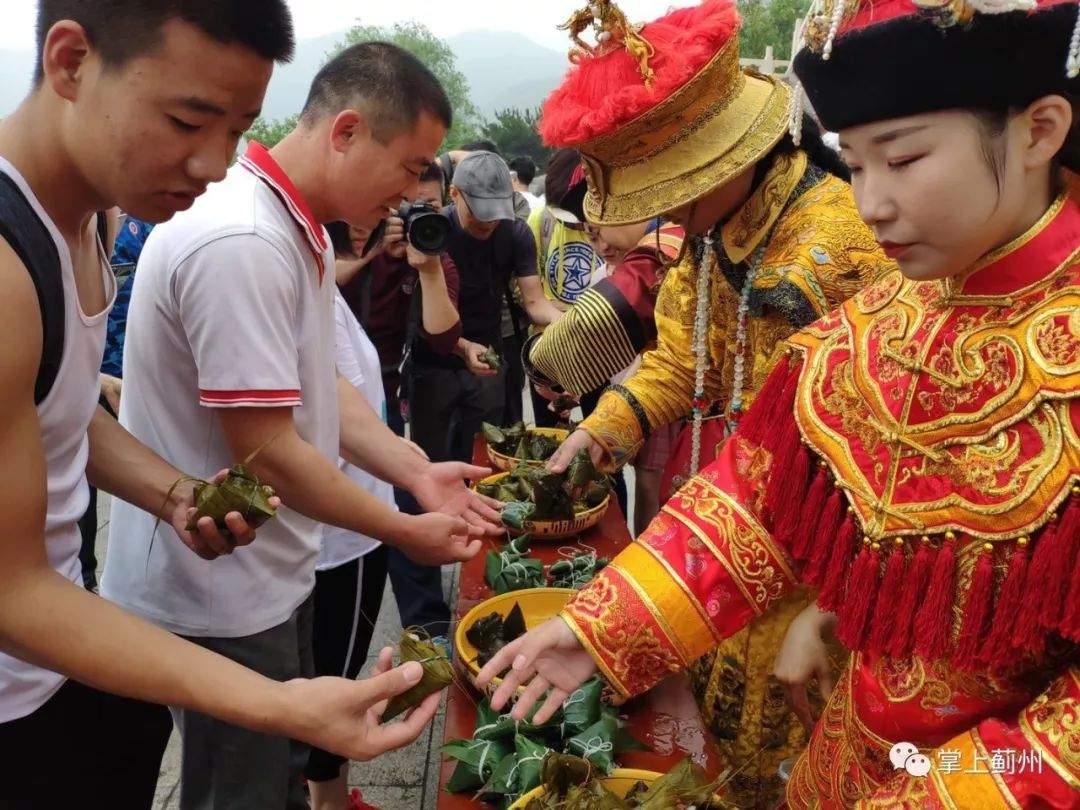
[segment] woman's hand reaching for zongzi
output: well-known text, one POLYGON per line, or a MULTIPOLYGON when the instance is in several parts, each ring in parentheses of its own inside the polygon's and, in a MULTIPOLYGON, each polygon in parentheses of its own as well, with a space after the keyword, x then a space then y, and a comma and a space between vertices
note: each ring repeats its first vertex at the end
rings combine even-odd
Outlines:
POLYGON ((382 724, 381 717, 389 699, 416 685, 422 679, 423 669, 420 663, 412 662, 392 669, 392 649, 387 648, 382 651, 372 676, 356 681, 340 678, 319 678, 311 680, 295 680, 283 684, 290 717, 300 719, 299 723, 291 724, 281 730, 284 734, 357 761, 366 761, 389 751, 398 749, 415 741, 429 724, 437 710, 442 696, 441 692, 430 695, 402 721, 382 724))
POLYGON ((597 665, 562 618, 555 617, 502 648, 479 673, 476 684, 482 689, 494 678, 502 675, 503 681, 492 697, 491 706, 499 712, 516 693, 519 685, 526 685, 525 691, 518 698, 511 715, 517 720, 525 719, 536 702, 547 695, 545 702, 532 719, 533 724, 541 725, 553 716, 567 698, 598 671, 597 665))
MULTIPOLYGON (((229 512, 225 519, 229 535, 225 534, 217 527, 213 518, 205 516, 197 522, 197 531, 187 531, 186 526, 195 513, 194 487, 186 484, 176 488, 172 496, 169 511, 169 520, 180 540, 197 555, 206 560, 213 560, 232 553, 236 548, 254 543, 259 523, 246 521, 239 512, 229 512)), ((223 482, 230 471, 224 469, 212 480, 215 484, 223 482)), ((271 497, 269 501, 275 510, 282 504, 279 498, 271 497)))

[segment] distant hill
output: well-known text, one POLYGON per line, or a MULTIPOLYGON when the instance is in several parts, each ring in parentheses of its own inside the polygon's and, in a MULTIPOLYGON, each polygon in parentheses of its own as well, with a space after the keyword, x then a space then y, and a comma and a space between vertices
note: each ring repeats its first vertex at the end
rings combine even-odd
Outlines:
POLYGON ((498 110, 510 107, 527 108, 537 107, 557 85, 568 67, 566 55, 538 44, 524 36, 515 33, 490 31, 472 31, 463 33, 447 40, 457 57, 459 67, 468 79, 473 101, 485 116, 490 117, 498 110))
MULTIPOLYGON (((490 117, 498 110, 509 107, 528 108, 538 106, 558 83, 568 64, 564 54, 540 45, 517 33, 476 30, 463 33, 447 40, 458 58, 458 65, 469 81, 473 101, 484 116, 490 117)), ((264 105, 264 115, 271 119, 283 118, 298 112, 304 103, 311 80, 324 62, 328 52, 344 38, 345 30, 298 42, 295 60, 290 64, 276 69, 264 105)), ((9 114, 23 98, 30 85, 33 66, 31 52, 0 51, 0 75, 5 78, 0 84, 0 117, 9 114)))

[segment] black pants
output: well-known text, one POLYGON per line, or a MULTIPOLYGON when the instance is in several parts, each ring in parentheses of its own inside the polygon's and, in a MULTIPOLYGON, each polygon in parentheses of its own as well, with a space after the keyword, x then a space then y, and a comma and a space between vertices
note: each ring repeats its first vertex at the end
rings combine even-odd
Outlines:
MULTIPOLYGON (((418 565, 396 548, 390 547, 387 551, 387 563, 390 580, 403 627, 423 627, 432 637, 449 634, 450 612, 442 588, 442 576, 440 567, 418 565)), ((402 513, 413 515, 423 514, 423 510, 409 492, 395 487, 395 500, 402 513)), ((404 437, 405 431, 400 409, 396 407, 388 410, 388 425, 395 434, 404 437)))
POLYGON ((101 692, 70 680, 50 700, 31 715, 0 725, 0 806, 6 810, 63 810, 70 807, 148 810, 152 806, 160 765, 173 725, 167 708, 101 692))
POLYGON ((526 377, 523 364, 521 342, 515 334, 503 338, 503 356, 506 369, 506 398, 503 422, 506 427, 523 421, 523 392, 526 382, 526 377))
POLYGON ((506 398, 505 381, 506 368, 496 376, 478 377, 465 369, 453 369, 414 367, 411 373, 409 412, 412 438, 435 462, 452 461, 471 462, 474 439, 483 421, 498 425, 503 424, 506 398))
MULTIPOLYGON (((313 649, 316 674, 322 676, 339 676, 355 679, 365 664, 382 600, 387 574, 387 547, 381 546, 361 558, 334 568, 317 572, 314 599, 313 649)), ((312 747, 305 773, 306 778, 313 782, 327 782, 337 778, 346 758, 312 747)))

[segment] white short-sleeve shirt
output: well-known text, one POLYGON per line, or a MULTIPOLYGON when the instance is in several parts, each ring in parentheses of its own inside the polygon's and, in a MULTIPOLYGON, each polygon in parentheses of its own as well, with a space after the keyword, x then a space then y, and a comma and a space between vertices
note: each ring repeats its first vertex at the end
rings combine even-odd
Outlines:
MULTIPOLYGON (((335 313, 337 365, 339 374, 357 389, 376 412, 386 419, 386 397, 381 375, 381 366, 377 350, 339 291, 335 295, 335 313)), ((325 525, 323 544, 316 568, 321 571, 337 567, 361 557, 379 546, 380 542, 371 537, 336 526, 325 525)), ((393 486, 340 458, 338 467, 356 483, 392 508, 396 508, 393 486)))
MULTIPOLYGON (((214 411, 219 408, 291 406, 298 435, 335 463, 339 455, 339 417, 335 348, 333 251, 327 233, 314 219, 297 189, 263 147, 253 143, 243 158, 189 210, 153 230, 140 257, 128 317, 124 362, 125 379, 119 419, 133 434, 186 474, 208 478, 234 462, 214 411)), ((282 624, 311 592, 322 535, 320 523, 286 508, 260 529, 256 543, 214 561, 204 561, 182 544, 167 524, 154 531, 155 518, 134 507, 114 499, 102 595, 178 634, 200 637, 244 637, 282 624)))

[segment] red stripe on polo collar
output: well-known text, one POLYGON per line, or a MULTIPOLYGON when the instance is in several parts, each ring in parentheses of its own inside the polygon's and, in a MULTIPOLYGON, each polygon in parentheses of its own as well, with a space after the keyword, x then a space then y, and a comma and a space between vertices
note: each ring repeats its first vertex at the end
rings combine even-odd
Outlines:
POLYGON ((240 164, 269 185, 280 197, 294 219, 305 234, 311 249, 319 263, 321 281, 323 272, 322 257, 328 246, 325 231, 321 224, 317 222, 306 201, 285 172, 262 144, 251 140, 245 153, 239 160, 240 164))

